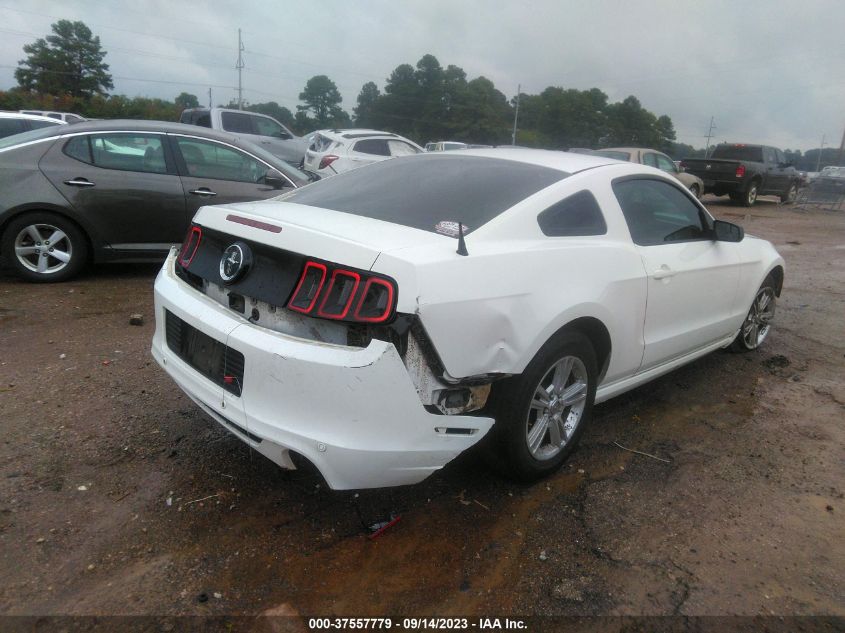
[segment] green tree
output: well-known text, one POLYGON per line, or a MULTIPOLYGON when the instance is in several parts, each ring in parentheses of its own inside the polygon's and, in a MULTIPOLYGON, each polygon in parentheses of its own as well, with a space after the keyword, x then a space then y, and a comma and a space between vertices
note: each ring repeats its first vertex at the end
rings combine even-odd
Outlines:
POLYGON ((341 125, 349 118, 340 106, 342 98, 334 82, 325 75, 319 75, 310 78, 298 98, 306 104, 297 106, 298 113, 302 112, 307 116, 311 112, 314 117, 310 117, 318 128, 341 125))
POLYGON ((289 128, 295 129, 296 127, 294 116, 288 108, 281 106, 275 101, 253 104, 246 107, 246 110, 270 116, 289 128))
POLYGON ((200 104, 197 96, 186 92, 182 92, 174 100, 175 104, 180 111, 189 108, 197 108, 200 104))
POLYGON ((89 28, 81 21, 60 20, 51 26, 53 34, 22 47, 28 58, 20 61, 15 76, 21 88, 30 91, 56 95, 67 94, 73 97, 89 98, 96 94, 105 95, 107 90, 113 87, 108 65, 103 62, 106 53, 101 49, 99 36, 93 36, 89 28))
POLYGON ((357 126, 367 128, 375 125, 375 109, 381 94, 377 86, 374 82, 368 82, 363 85, 357 99, 357 105, 353 110, 355 117, 355 123, 357 126))

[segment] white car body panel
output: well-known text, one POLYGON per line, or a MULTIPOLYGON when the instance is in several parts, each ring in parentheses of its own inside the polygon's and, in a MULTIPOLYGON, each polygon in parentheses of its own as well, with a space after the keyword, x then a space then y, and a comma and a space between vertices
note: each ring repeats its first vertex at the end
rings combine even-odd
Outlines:
POLYGON ((393 134, 375 130, 353 129, 346 130, 319 130, 311 134, 321 136, 332 141, 332 145, 320 151, 316 151, 309 146, 305 151, 303 165, 306 170, 317 173, 324 177, 328 177, 395 157, 396 156, 378 155, 356 151, 356 144, 360 141, 378 140, 387 142, 396 141, 410 145, 419 152, 425 152, 422 148, 406 138, 393 134), (329 155, 338 157, 326 167, 319 168, 323 157, 329 155))
MULTIPOLYGON (((281 199, 200 209, 194 222, 232 236, 391 277, 398 285, 396 312, 417 317, 442 362, 445 381, 521 373, 554 333, 582 318, 605 327, 612 346, 600 375, 596 399, 599 403, 732 342, 761 283, 783 260, 769 243, 749 236, 738 243, 699 240, 650 246, 635 245, 611 184, 614 179, 643 174, 683 190, 674 178, 656 169, 584 155, 524 150, 470 150, 445 154, 504 158, 576 172, 526 198, 465 236, 468 257, 457 254, 455 238, 348 213, 297 204, 281 199), (540 229, 535 216, 547 207, 585 188, 592 192, 602 210, 607 227, 605 235, 549 238, 540 229), (279 226, 282 231, 270 232, 226 219, 233 214, 279 226)), ((174 275, 172 254, 156 282, 156 317, 160 323, 165 307, 248 357, 242 401, 218 389, 216 401, 210 388, 168 350, 160 324, 153 342, 153 354, 178 383, 216 419, 227 418, 266 441, 258 444, 242 433, 238 435, 282 466, 290 465, 286 450, 298 451, 316 464, 333 488, 394 485, 419 481, 482 438, 494 420, 476 415, 432 415, 421 406, 429 401, 414 381, 422 373, 407 367, 393 345, 375 339, 365 348, 326 344, 273 332, 253 324, 188 286, 174 275), (442 428, 473 429, 470 435, 444 435, 442 428)))

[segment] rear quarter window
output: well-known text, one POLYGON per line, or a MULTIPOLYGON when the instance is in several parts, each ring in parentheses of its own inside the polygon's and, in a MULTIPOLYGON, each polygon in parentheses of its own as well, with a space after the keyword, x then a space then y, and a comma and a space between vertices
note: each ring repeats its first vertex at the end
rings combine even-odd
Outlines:
POLYGON ((607 227, 599 205, 592 193, 587 189, 570 196, 541 212, 538 216, 538 223, 543 233, 547 236, 586 236, 603 235, 607 233, 607 227))

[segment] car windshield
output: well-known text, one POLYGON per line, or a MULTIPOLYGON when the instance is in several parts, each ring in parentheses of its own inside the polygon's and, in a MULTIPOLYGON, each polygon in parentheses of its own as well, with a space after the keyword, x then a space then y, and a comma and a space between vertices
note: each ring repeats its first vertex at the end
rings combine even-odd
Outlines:
POLYGON ((465 156, 460 153, 432 153, 387 160, 341 174, 280 197, 284 201, 354 214, 433 232, 444 222, 461 222, 468 232, 480 227, 523 199, 568 176, 566 172, 541 166, 495 158, 465 156))
POLYGON ((595 154, 604 157, 624 161, 630 161, 630 152, 603 150, 599 150, 593 153, 595 154))
POLYGON ((762 147, 758 146, 732 145, 719 145, 714 150, 710 158, 717 159, 737 160, 758 162, 762 162, 762 147))
POLYGON ((46 127, 16 134, 0 139, 0 151, 21 144, 47 137, 56 136, 55 125, 50 125, 46 127))

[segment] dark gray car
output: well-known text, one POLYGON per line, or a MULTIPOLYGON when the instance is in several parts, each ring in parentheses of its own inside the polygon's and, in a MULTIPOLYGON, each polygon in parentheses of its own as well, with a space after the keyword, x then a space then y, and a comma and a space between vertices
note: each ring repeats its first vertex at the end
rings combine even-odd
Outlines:
POLYGON ((255 145, 226 134, 182 124, 134 120, 89 122, 33 131, 0 140, 0 253, 22 277, 32 281, 63 281, 78 273, 87 261, 152 261, 162 258, 171 245, 181 241, 195 212, 203 205, 266 199, 308 183, 317 177, 299 170, 255 145))

